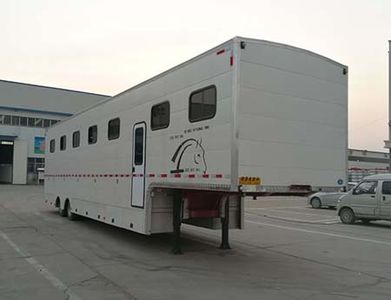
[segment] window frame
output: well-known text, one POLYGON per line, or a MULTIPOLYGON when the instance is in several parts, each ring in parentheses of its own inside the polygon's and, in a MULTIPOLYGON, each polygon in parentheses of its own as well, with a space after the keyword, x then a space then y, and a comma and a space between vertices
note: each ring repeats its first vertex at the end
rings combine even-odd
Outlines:
POLYGON ((134 130, 134 145, 133 162, 134 166, 141 166, 144 164, 145 158, 145 147, 144 134, 145 128, 143 127, 139 127, 134 130), (139 139, 141 136, 141 154, 139 150, 138 152, 140 146, 139 139), (141 135, 137 133, 141 132, 141 135), (140 160, 141 157, 141 162, 140 160))
POLYGON ((89 126, 88 129, 88 144, 91 145, 96 144, 98 140, 98 126, 96 125, 91 125, 93 126, 89 126), (95 127, 96 129, 96 136, 94 141, 91 141, 90 138, 90 130, 91 130, 95 127))
POLYGON ((107 137, 109 141, 118 139, 120 136, 120 131, 121 121, 119 117, 116 117, 116 118, 109 120, 107 130, 107 137), (110 127, 110 123, 118 120, 118 131, 117 135, 111 136, 110 133, 110 129, 115 127, 110 127))
POLYGON ((161 102, 154 105, 151 108, 150 123, 151 131, 154 131, 164 129, 169 127, 170 123, 171 108, 170 101, 168 100, 161 102), (168 123, 165 125, 155 126, 154 128, 153 123, 153 112, 154 108, 158 107, 167 103, 168 105, 168 123))
POLYGON ((387 185, 391 184, 391 181, 389 180, 386 180, 382 181, 382 187, 381 191, 382 195, 391 195, 391 191, 390 193, 385 193, 384 190, 384 185, 387 184, 387 185))
POLYGON ((66 135, 64 135, 60 137, 60 151, 65 151, 66 149, 66 135))
POLYGON ((80 147, 80 130, 76 130, 78 131, 74 131, 72 134, 72 148, 76 148, 80 147), (78 139, 75 139, 75 135, 77 134, 78 135, 78 139), (78 142, 76 146, 75 141, 79 141, 78 142))
MULTIPOLYGON (((194 91, 190 93, 188 104, 189 102, 188 115, 189 122, 193 123, 205 120, 212 119, 216 116, 217 110, 217 89, 216 85, 211 85, 204 87, 194 91), (215 109, 213 115, 209 116, 205 116, 200 118, 194 119, 191 118, 192 109, 192 104, 191 100, 194 95, 205 91, 209 89, 212 88, 215 90, 215 109)), ((202 103, 204 104, 204 100, 202 103)))
POLYGON ((379 187, 379 182, 376 180, 365 180, 358 184, 354 189, 352 193, 354 195, 376 195, 378 187, 379 187), (358 192, 360 191, 359 189, 363 184, 367 184, 365 183, 373 183, 374 185, 375 186, 370 188, 372 189, 365 192, 358 192))

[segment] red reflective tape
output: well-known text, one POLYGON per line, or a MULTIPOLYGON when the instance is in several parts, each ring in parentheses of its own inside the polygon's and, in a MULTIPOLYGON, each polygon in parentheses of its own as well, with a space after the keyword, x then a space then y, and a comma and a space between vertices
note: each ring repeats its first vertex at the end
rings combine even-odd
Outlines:
POLYGON ((230 57, 230 66, 233 66, 234 62, 234 59, 232 55, 230 57))
POLYGON ((217 50, 216 55, 220 55, 224 53, 225 53, 225 49, 223 49, 218 51, 217 50))
POLYGON ((167 177, 167 174, 160 174, 160 177, 165 178, 167 177))
POLYGON ((113 174, 110 174, 107 176, 112 177, 113 177, 113 174))
POLYGON ((188 174, 188 177, 191 178, 195 178, 195 174, 188 174))
POLYGON ((222 178, 224 176, 221 174, 216 174, 215 177, 218 178, 222 178))
POLYGON ((126 177, 130 177, 130 174, 126 174, 126 177))
POLYGON ((149 177, 155 177, 155 174, 151 173, 150 172, 149 177))
POLYGON ((202 177, 205 178, 209 178, 209 174, 203 174, 202 177))

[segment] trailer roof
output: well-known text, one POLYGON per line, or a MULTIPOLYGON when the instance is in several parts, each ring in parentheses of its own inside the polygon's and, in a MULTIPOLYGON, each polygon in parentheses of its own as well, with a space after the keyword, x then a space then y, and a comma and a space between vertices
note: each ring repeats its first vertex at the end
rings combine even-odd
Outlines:
POLYGON ((263 40, 237 36, 216 46, 186 61, 146 80, 109 98, 103 100, 94 104, 86 109, 82 110, 54 125, 53 127, 57 126, 64 121, 66 121, 100 105, 113 100, 119 96, 124 94, 130 91, 138 88, 144 85, 156 80, 165 75, 171 72, 181 68, 209 54, 214 52, 224 46, 232 43, 238 40, 246 42, 253 42, 267 44, 274 46, 285 48, 300 52, 304 52, 310 55, 318 57, 331 63, 337 65, 341 67, 347 68, 347 66, 340 63, 329 58, 308 50, 280 43, 264 40, 263 40))

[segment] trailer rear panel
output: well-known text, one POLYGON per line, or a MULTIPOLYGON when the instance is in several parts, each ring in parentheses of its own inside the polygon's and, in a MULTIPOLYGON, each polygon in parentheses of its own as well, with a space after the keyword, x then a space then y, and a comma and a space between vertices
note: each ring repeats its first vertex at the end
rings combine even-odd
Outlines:
POLYGON ((245 39, 245 48, 240 52, 239 95, 237 104, 238 122, 239 176, 260 176, 263 190, 284 192, 296 187, 316 189, 335 189, 346 184, 347 161, 346 157, 347 141, 347 111, 348 107, 347 96, 347 67, 321 56, 305 50, 279 44, 245 39))

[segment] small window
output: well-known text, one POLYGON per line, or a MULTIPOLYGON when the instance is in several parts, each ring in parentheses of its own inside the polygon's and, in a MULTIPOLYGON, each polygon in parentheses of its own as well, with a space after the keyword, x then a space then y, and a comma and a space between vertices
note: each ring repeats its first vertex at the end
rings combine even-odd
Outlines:
POLYGON ((20 117, 20 126, 27 126, 27 117, 20 117))
POLYGON ((73 131, 72 140, 72 144, 73 148, 76 148, 80 146, 80 131, 75 131, 74 133, 73 131))
POLYGON ((52 126, 58 122, 57 120, 50 120, 50 126, 52 126))
POLYGON ((0 115, 0 124, 6 125, 10 125, 11 123, 11 116, 7 115, 0 115))
POLYGON ((134 164, 137 165, 142 165, 143 163, 144 143, 143 138, 144 140, 144 129, 141 127, 135 129, 135 140, 134 159, 134 164))
POLYGON ((35 121, 35 127, 37 127, 42 128, 43 126, 43 119, 39 118, 36 118, 35 121))
POLYGON ((66 136, 64 135, 65 136, 61 136, 60 141, 60 150, 63 151, 66 149, 66 136))
POLYGON ((154 130, 163 129, 168 127, 170 122, 170 105, 168 101, 153 106, 151 110, 151 129, 154 130))
POLYGON ((210 119, 214 117, 216 113, 216 86, 210 86, 203 89, 194 92, 190 95, 189 104, 189 118, 190 122, 195 122, 203 120, 210 119))
POLYGON ((19 126, 19 124, 20 118, 17 116, 12 116, 12 125, 15 126, 19 126))
POLYGON ((384 181, 382 185, 382 194, 389 195, 391 195, 391 181, 384 181))
POLYGON ((45 129, 46 128, 50 127, 50 120, 49 119, 45 119, 43 120, 44 124, 45 129))
POLYGON ((3 124, 6 125, 10 125, 11 123, 11 116, 7 115, 5 115, 3 120, 3 124))
POLYGON ((55 140, 53 139, 51 140, 50 141, 50 153, 54 153, 55 151, 55 140))
POLYGON ((97 125, 95 125, 90 127, 89 126, 88 133, 88 144, 95 144, 97 141, 98 132, 97 129, 97 125))
POLYGON ((28 126, 31 127, 35 127, 35 118, 28 118, 28 126))
POLYGON ((119 138, 120 134, 120 119, 118 118, 111 120, 108 123, 108 140, 113 140, 119 138))

